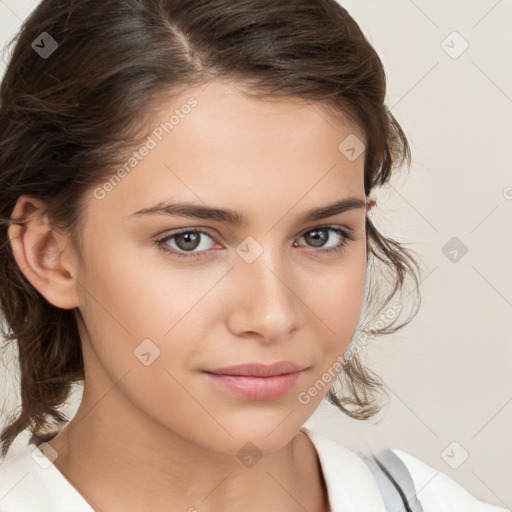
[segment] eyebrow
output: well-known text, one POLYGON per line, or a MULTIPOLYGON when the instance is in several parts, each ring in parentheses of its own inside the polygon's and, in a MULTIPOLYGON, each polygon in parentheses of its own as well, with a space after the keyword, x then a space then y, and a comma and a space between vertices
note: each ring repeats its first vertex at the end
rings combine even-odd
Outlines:
MULTIPOLYGON (((232 225, 240 225, 245 223, 247 219, 243 214, 229 209, 224 209, 199 205, 191 203, 166 203, 162 202, 152 207, 141 209, 131 214, 131 216, 143 216, 160 214, 174 216, 188 217, 198 219, 216 221, 232 225)), ((299 224, 318 220, 346 212, 353 209, 370 207, 374 204, 372 200, 367 202, 363 199, 356 197, 348 197, 341 200, 325 206, 313 208, 302 214, 298 219, 299 224)))

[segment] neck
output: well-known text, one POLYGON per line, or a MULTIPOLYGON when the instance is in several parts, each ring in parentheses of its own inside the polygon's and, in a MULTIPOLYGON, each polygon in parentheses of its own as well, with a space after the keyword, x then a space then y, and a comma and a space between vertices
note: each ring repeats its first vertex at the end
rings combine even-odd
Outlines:
POLYGON ((210 512, 221 510, 227 512, 243 510, 250 512, 265 510, 326 512, 328 508, 326 488, 317 454, 312 442, 306 434, 299 432, 283 447, 255 458, 241 458, 237 454, 223 453, 198 444, 180 433, 170 431, 159 424, 152 423, 146 418, 134 420, 135 415, 131 413, 129 421, 122 410, 112 410, 113 399, 108 408, 106 400, 89 401, 85 396, 73 420, 48 443, 59 453, 54 464, 93 508, 105 512, 116 510, 131 512, 180 510, 210 512), (90 408, 89 403, 97 404, 90 408))

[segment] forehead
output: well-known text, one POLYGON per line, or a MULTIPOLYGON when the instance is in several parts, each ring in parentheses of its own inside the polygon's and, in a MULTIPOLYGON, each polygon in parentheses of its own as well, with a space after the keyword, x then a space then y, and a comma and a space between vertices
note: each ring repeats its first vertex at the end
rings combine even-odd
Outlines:
POLYGON ((300 201, 305 208, 338 200, 349 195, 364 195, 363 173, 364 153, 357 159, 350 160, 339 146, 350 136, 364 141, 363 133, 345 116, 320 103, 297 98, 250 98, 237 83, 213 81, 206 85, 188 89, 177 95, 154 104, 149 117, 147 148, 133 148, 140 155, 124 167, 129 170, 107 195, 105 202, 118 209, 125 215, 141 208, 172 199, 216 204, 242 210, 253 207, 261 209, 271 204, 286 206, 300 201))
POLYGON ((169 120, 174 112, 180 119, 174 118, 172 131, 185 118, 192 117, 192 121, 188 121, 189 128, 198 128, 202 131, 209 131, 209 136, 213 138, 220 132, 226 132, 230 128, 235 132, 241 127, 258 131, 260 136, 271 135, 277 130, 284 139, 291 133, 282 130, 291 124, 294 128, 293 133, 297 139, 301 134, 306 135, 318 130, 324 131, 330 128, 338 137, 344 134, 354 134, 363 142, 366 136, 358 125, 350 120, 347 114, 325 103, 296 97, 251 96, 248 89, 240 83, 226 80, 214 80, 206 84, 189 88, 178 94, 174 94, 170 97, 162 97, 152 103, 149 127, 150 131, 160 123, 169 120), (190 110, 187 105, 192 100, 198 105, 190 110), (266 130, 261 130, 263 124, 266 130))

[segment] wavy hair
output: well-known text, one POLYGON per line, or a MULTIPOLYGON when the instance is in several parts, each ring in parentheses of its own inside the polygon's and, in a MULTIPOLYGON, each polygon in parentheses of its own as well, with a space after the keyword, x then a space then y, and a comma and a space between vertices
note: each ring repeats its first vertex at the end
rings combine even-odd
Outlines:
MULTIPOLYGON (((7 233, 9 224, 25 220, 10 218, 18 197, 24 193, 44 201, 51 227, 68 233, 76 253, 80 255, 85 192, 104 182, 147 135, 139 133, 147 114, 163 99, 214 79, 226 79, 242 84, 253 97, 296 97, 320 102, 349 117, 365 134, 364 186, 366 195, 389 182, 394 170, 411 161, 410 148, 402 128, 384 103, 387 82, 382 62, 354 19, 336 0, 95 0, 43 0, 26 19, 7 47, 14 46, 0 88, 0 303, 4 319, 4 343, 15 342, 18 350, 21 408, 18 414, 11 416, 0 437, 4 457, 16 436, 28 428, 34 439, 44 434, 51 422, 68 421, 60 409, 75 383, 85 378, 78 324, 81 316, 77 308, 67 310, 53 306, 30 284, 15 261, 7 233)), ((363 318, 370 321, 390 308, 390 302, 403 292, 406 280, 411 279, 417 293, 420 268, 411 251, 379 231, 367 213, 366 221, 368 285, 363 318)), ((358 351, 351 346, 338 379, 344 393, 337 395, 331 387, 325 397, 347 415, 362 421, 379 412, 377 393, 383 389, 383 382, 360 362, 358 351)), ((419 308, 420 296, 415 293, 417 309, 402 323, 395 317, 384 325, 372 324, 371 337, 392 333, 407 324, 419 308)))

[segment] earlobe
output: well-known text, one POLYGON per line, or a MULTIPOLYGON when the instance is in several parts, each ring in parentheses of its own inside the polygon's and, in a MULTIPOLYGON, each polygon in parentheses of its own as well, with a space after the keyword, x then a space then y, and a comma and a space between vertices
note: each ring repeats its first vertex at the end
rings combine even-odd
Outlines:
POLYGON ((68 250, 66 239, 52 230, 49 224, 47 215, 42 213, 45 203, 38 199, 25 195, 20 196, 10 217, 19 222, 11 224, 8 230, 8 234, 15 260, 28 281, 54 306, 65 309, 71 309, 79 306, 75 274, 75 268, 70 267, 69 258, 63 258, 64 252, 68 250))

